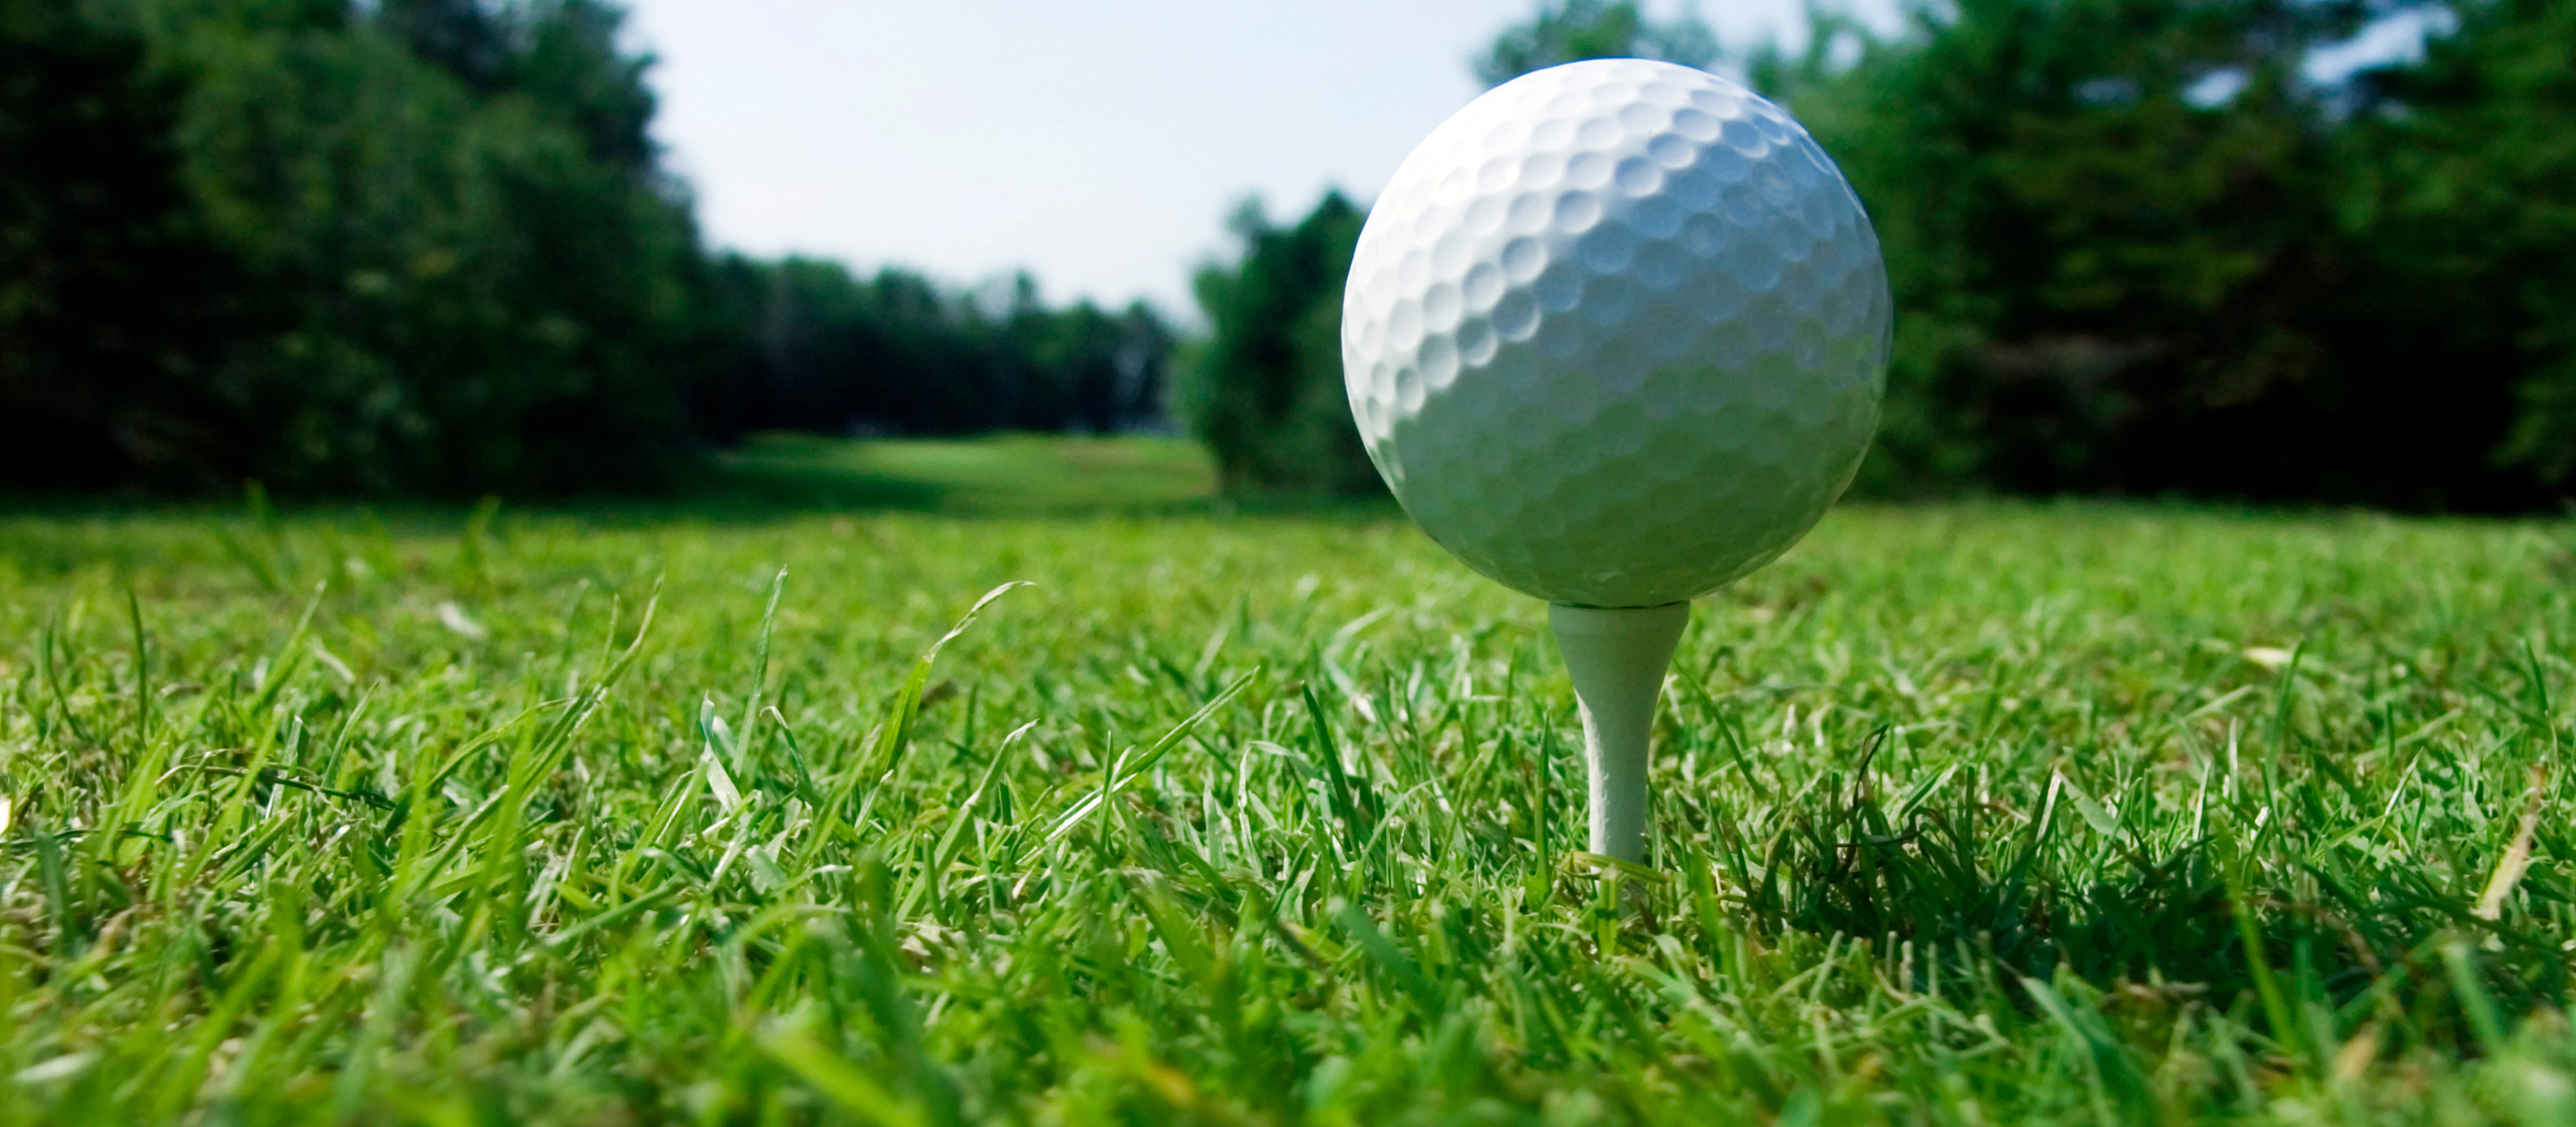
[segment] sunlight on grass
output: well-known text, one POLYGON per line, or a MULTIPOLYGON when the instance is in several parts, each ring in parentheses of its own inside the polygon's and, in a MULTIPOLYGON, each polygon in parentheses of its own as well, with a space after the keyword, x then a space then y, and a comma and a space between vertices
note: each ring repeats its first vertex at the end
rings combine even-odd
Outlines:
MULTIPOLYGON (((2570 732, 2576 536, 2565 522, 2459 523, 2013 506, 1841 510, 1789 558, 1697 607, 1658 726, 1651 876, 1606 869, 1584 855, 1576 714, 1537 605, 1467 573, 1398 519, 782 513, 629 525, 547 514, 425 514, 391 529, 363 514, 0 518, 0 1000, 1 1124, 232 1118, 244 1122, 2177 1122, 2556 1122, 2569 1112, 2570 732)), ((901 447, 902 473, 968 486, 1078 457, 933 443, 901 447)))
POLYGON ((764 496, 873 507, 969 512, 1162 508, 1205 503, 1215 496, 1216 474, 1202 446, 1184 439, 1131 436, 1096 438, 1022 436, 952 439, 828 439, 796 435, 762 435, 720 458, 723 476, 739 488, 764 496))

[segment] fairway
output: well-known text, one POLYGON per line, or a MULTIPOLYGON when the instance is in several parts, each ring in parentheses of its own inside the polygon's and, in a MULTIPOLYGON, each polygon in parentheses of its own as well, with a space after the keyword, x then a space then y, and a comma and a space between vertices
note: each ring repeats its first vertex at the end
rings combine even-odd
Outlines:
POLYGON ((1202 507, 1216 495, 1217 477, 1203 447, 1180 438, 1074 438, 1010 435, 983 438, 852 442, 789 434, 761 435, 720 457, 708 493, 789 505, 925 510, 959 513, 1202 507))
POLYGON ((56 514, 0 518, 0 1015, 0 1122, 1141 1123, 2565 1122, 2576 1115, 2576 1049, 2566 1024, 2576 882, 2567 701, 2576 691, 2576 531, 2567 521, 2446 522, 2090 506, 1844 507, 1785 559, 1695 608, 1657 728, 1649 871, 1585 856, 1576 710, 1538 605, 1466 572, 1392 511, 1249 517, 1213 511, 1173 446, 1120 455, 1127 484, 1065 482, 1034 498, 969 467, 925 486, 938 448, 849 456, 913 458, 840 505, 608 522, 544 512, 56 514))

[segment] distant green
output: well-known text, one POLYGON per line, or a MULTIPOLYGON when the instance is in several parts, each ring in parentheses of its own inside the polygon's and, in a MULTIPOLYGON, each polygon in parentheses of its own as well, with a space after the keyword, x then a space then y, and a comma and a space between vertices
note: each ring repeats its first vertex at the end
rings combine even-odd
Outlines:
MULTIPOLYGON (((2576 941, 2568 702, 2576 690, 2576 530, 2564 521, 2466 522, 2091 505, 1844 508, 1785 560, 1697 607, 1657 729, 1654 872, 1613 872, 1584 856, 1574 706, 1536 605, 1469 574, 1397 518, 1097 510, 1100 495, 1004 497, 975 515, 729 504, 633 519, 517 510, 82 512, 0 517, 0 1123, 2563 1123, 2576 1114, 2568 950, 2576 941)), ((846 459, 892 478, 969 486, 1109 452, 1012 443, 857 447, 846 459)), ((1150 444, 1117 454, 1143 479, 1177 470, 1150 444)))
POLYGON ((758 435, 720 456, 706 486, 716 497, 739 497, 761 502, 843 507, 936 510, 957 513, 1081 509, 1163 509, 1206 504, 1216 497, 1217 476, 1202 446, 1179 438, 1071 438, 1055 436, 1005 435, 971 439, 837 440, 790 434, 758 435))

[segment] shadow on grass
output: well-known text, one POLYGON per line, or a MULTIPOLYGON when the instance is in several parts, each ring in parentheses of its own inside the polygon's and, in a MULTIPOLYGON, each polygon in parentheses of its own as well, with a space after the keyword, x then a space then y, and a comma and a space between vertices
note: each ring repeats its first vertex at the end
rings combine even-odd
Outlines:
POLYGON ((1176 517, 1277 516, 1382 519, 1402 516, 1392 499, 1281 494, 1223 495, 1204 450, 1186 440, 1149 436, 1108 437, 1000 435, 966 439, 840 439, 774 434, 757 436, 715 457, 691 488, 673 497, 537 505, 528 511, 647 521, 671 517, 724 522, 755 521, 819 514, 918 513, 960 518, 1017 517, 1176 517))
POLYGON ((660 505, 748 513, 795 513, 809 511, 887 511, 932 512, 943 508, 952 490, 942 484, 884 472, 876 472, 820 458, 766 456, 729 452, 711 459, 703 474, 677 497, 628 499, 623 506, 649 510, 660 505))
POLYGON ((731 450, 712 453, 675 490, 660 494, 599 494, 522 499, 361 501, 299 498, 276 505, 254 484, 235 497, 168 498, 134 494, 0 497, 0 558, 26 574, 57 575, 103 565, 119 571, 207 563, 242 567, 267 587, 283 590, 298 540, 315 536, 359 550, 400 540, 466 544, 487 534, 510 535, 531 522, 545 528, 628 530, 673 524, 754 527, 826 516, 909 514, 952 519, 1161 519, 1267 517, 1367 521, 1403 519, 1393 500, 1303 496, 1223 497, 1204 452, 1186 440, 1148 436, 1088 437, 1006 435, 966 439, 839 439, 800 435, 759 435, 731 450))
MULTIPOLYGON (((1756 929, 1911 943, 1920 954, 1913 990, 1924 989, 1935 960, 1951 971, 1990 966, 2045 983, 2063 966, 2092 983, 2113 984, 2133 1003, 2159 1007, 2197 998, 2263 1027, 2301 1051, 2331 1052, 2332 1045, 2305 1045, 2316 1028, 2348 1027, 2361 1014, 2401 1015, 2455 1042, 2469 1043, 2480 1012, 2522 1016, 2564 998, 2571 966, 2545 920, 2484 917, 2459 891, 2435 887, 2421 870, 2357 847, 2287 851, 2243 844, 2265 836, 2235 828, 2254 824, 2249 812, 2197 840, 2159 852, 2113 843, 2118 876, 2071 880, 2066 810, 2035 825, 1975 806, 1893 813, 1867 790, 1802 816, 1767 842, 1749 843, 1719 830, 1718 864, 1745 890, 1745 911, 1756 929)), ((2576 893, 2545 866, 2532 866, 2521 885, 2536 900, 2566 905, 2576 893)), ((2563 843, 2548 842, 2541 852, 2563 853, 2563 843)))

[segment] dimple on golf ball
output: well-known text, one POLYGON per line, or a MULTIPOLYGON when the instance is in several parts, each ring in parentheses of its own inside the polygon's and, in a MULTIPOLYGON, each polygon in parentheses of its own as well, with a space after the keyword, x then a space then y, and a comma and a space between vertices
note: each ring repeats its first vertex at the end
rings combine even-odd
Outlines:
POLYGON ((1836 166, 1785 111, 1727 79, 1666 62, 1621 59, 1578 62, 1530 73, 1485 93, 1439 126, 1404 162, 1366 220, 1347 283, 1341 331, 1348 395, 1365 447, 1394 494, 1429 536, 1480 572, 1523 593, 1575 606, 1644 607, 1694 599, 1773 560, 1811 528, 1852 479, 1875 427, 1890 343, 1891 305, 1878 243, 1861 205, 1836 166))

